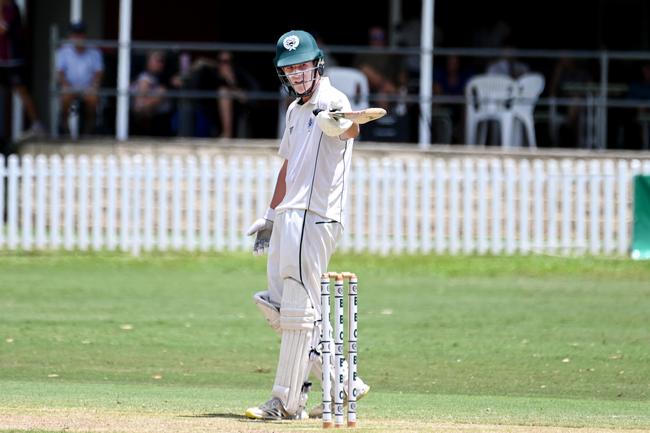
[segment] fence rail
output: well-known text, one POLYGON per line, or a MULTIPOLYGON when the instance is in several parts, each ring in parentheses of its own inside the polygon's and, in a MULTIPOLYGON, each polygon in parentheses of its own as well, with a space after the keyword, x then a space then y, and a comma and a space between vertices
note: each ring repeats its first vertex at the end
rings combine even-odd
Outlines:
MULTIPOLYGON (((357 158, 352 168, 344 234, 339 248, 346 251, 381 253, 523 254, 534 253, 626 255, 631 240, 632 204, 631 178, 638 173, 650 173, 650 160, 521 159, 468 157, 451 159, 357 158)), ((268 204, 281 161, 273 157, 134 157, 14 156, 0 159, 0 250, 118 250, 136 253, 156 250, 219 251, 251 248, 252 240, 243 233, 268 204)))

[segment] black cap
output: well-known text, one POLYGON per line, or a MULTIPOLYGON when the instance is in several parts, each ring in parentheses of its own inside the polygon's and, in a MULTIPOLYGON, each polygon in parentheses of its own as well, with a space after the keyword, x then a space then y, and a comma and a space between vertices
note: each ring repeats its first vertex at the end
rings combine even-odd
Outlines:
POLYGON ((74 34, 85 34, 86 32, 86 27, 84 22, 82 21, 76 21, 78 22, 74 22, 70 23, 69 28, 69 33, 74 34))

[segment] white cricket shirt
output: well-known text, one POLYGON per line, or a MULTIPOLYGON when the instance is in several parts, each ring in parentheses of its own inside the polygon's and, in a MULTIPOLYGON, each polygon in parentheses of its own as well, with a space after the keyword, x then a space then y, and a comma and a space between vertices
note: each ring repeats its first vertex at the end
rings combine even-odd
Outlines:
POLYGON ((306 209, 327 219, 342 222, 349 182, 349 170, 354 139, 343 140, 325 135, 317 125, 313 111, 318 109, 328 110, 334 101, 345 111, 352 110, 349 101, 345 95, 331 85, 327 77, 321 77, 318 88, 309 100, 301 105, 294 101, 287 110, 285 131, 280 144, 279 155, 288 161, 286 177, 286 193, 284 199, 275 209, 279 211, 287 209, 306 209))

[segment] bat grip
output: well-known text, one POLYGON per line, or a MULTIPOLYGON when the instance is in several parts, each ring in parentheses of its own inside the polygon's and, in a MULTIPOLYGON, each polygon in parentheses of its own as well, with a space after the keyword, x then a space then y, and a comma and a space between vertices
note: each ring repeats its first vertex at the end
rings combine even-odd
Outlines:
MULTIPOLYGON (((321 112, 326 110, 318 108, 317 108, 312 111, 312 112, 314 116, 316 116, 321 112)), ((330 110, 331 113, 334 113, 338 110, 331 109, 333 110, 330 110)))

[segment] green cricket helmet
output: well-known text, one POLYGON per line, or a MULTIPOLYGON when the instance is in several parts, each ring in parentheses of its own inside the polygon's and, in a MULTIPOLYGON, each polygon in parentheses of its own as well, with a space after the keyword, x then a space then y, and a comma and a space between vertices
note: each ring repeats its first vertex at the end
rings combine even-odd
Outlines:
POLYGON ((307 32, 299 30, 293 30, 286 33, 280 37, 276 45, 276 54, 274 62, 280 81, 290 94, 300 97, 308 96, 315 90, 315 86, 317 79, 317 75, 323 75, 324 69, 324 63, 323 54, 313 36, 307 32), (310 62, 313 62, 314 68, 300 73, 311 72, 311 78, 304 81, 311 81, 311 86, 303 92, 296 91, 291 84, 287 75, 283 72, 282 68, 288 66, 310 62))

